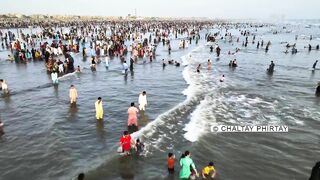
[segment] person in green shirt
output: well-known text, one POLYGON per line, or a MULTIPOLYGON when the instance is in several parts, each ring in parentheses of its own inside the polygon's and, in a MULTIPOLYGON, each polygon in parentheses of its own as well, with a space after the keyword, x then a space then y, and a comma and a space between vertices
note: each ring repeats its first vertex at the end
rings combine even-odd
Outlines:
POLYGON ((190 177, 192 173, 191 171, 192 171, 196 174, 197 178, 199 176, 197 171, 195 167, 195 165, 193 161, 190 157, 190 155, 191 155, 189 151, 186 151, 182 156, 180 160, 180 164, 181 168, 179 176, 180 179, 188 180, 190 177))

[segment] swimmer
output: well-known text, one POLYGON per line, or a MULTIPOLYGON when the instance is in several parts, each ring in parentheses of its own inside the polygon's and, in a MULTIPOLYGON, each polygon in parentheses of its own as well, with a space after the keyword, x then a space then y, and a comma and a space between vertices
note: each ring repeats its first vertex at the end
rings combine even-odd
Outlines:
POLYGON ((147 100, 146 91, 143 91, 139 96, 138 103, 139 101, 139 108, 141 111, 145 111, 147 104, 147 100))
POLYGON ((178 67, 180 66, 180 63, 176 61, 175 62, 175 66, 178 67))
POLYGON ((201 65, 200 63, 197 67, 196 72, 199 73, 200 73, 201 65))
POLYGON ((318 62, 318 60, 316 60, 313 65, 312 68, 315 69, 316 69, 316 66, 318 62))
POLYGON ((102 98, 100 97, 98 97, 97 101, 95 103, 96 117, 97 120, 102 120, 103 118, 103 111, 102 98))
POLYGON ((76 103, 78 96, 76 88, 75 89, 74 85, 71 85, 69 90, 70 104, 76 104, 76 103))
POLYGON ((205 167, 204 167, 202 171, 202 175, 203 179, 211 178, 214 179, 216 175, 216 171, 214 167, 214 163, 213 162, 209 162, 209 164, 205 167))
POLYGON ((211 70, 212 63, 211 63, 210 59, 208 59, 207 64, 208 70, 211 70))
POLYGON ((129 107, 127 112, 128 114, 128 129, 129 133, 132 133, 138 131, 138 120, 137 115, 139 112, 140 111, 136 108, 134 103, 132 102, 130 107, 129 107))
POLYGON ((224 82, 225 78, 225 76, 223 74, 220 78, 220 82, 224 82))

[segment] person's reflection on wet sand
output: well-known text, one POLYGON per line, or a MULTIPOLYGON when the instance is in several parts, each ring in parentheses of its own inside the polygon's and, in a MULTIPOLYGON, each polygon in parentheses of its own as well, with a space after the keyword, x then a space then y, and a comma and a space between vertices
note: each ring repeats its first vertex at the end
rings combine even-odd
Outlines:
POLYGON ((78 111, 78 107, 77 104, 73 103, 74 104, 70 104, 69 112, 70 116, 67 118, 70 120, 76 120, 76 116, 74 115, 76 115, 78 111))
POLYGON ((130 71, 131 77, 132 82, 134 79, 134 71, 130 71))
POLYGON ((58 94, 59 96, 58 91, 58 85, 53 85, 54 89, 54 94, 56 98, 58 98, 58 94))
POLYGON ((140 111, 140 117, 139 124, 140 126, 144 126, 148 124, 149 122, 148 116, 149 115, 145 114, 145 111, 140 111))
POLYGON ((136 161, 133 158, 133 156, 124 156, 119 158, 118 169, 119 175, 123 178, 121 179, 129 180, 133 180, 134 178, 135 171, 135 167, 136 167, 134 163, 136 161))
POLYGON ((104 121, 100 120, 96 120, 96 129, 99 140, 101 140, 101 142, 105 142, 105 138, 106 132, 104 129, 104 121))

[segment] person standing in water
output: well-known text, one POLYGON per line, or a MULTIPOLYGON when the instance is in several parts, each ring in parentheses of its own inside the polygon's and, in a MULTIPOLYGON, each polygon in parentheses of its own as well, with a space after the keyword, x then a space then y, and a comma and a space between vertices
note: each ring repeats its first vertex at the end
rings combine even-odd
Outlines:
POLYGON ((211 44, 210 48, 210 52, 213 52, 213 46, 211 44))
POLYGON ((130 71, 133 71, 134 67, 133 68, 134 60, 132 56, 130 59, 130 71))
POLYGON ((125 60, 123 63, 123 67, 124 71, 123 69, 125 75, 126 74, 127 74, 128 69, 128 65, 125 60))
POLYGON ((103 109, 102 98, 100 97, 98 97, 97 101, 95 103, 96 117, 97 120, 102 120, 103 118, 103 109))
POLYGON ((196 72, 199 73, 200 73, 201 65, 200 63, 197 67, 197 68, 196 72))
POLYGON ((107 70, 109 67, 109 57, 107 55, 105 58, 105 66, 107 70))
POLYGON ((274 71, 274 67, 275 65, 273 61, 271 61, 271 64, 270 64, 268 69, 266 70, 270 73, 273 73, 274 71))
POLYGON ((224 82, 225 78, 225 76, 223 74, 220 78, 220 82, 224 82))
POLYGON ((194 175, 193 173, 195 173, 196 176, 200 176, 199 175, 197 171, 194 163, 192 159, 190 158, 191 154, 189 151, 185 151, 185 152, 182 156, 180 160, 180 165, 181 167, 179 177, 180 179, 184 179, 188 180, 190 178, 194 175), (191 172, 192 170, 193 172, 191 172))
POLYGON ((122 153, 125 153, 126 155, 130 155, 130 152, 132 144, 134 144, 134 143, 128 131, 124 131, 124 132, 121 138, 120 139, 120 144, 122 151, 122 153))
POLYGON ((174 174, 174 170, 175 160, 175 155, 174 157, 173 153, 168 153, 167 164, 169 174, 174 174))
POLYGON ((144 151, 144 144, 139 140, 141 139, 137 139, 135 145, 135 150, 138 156, 139 155, 144 151))
POLYGON ((221 49, 218 45, 216 48, 216 53, 218 58, 220 55, 221 49))
POLYGON ((318 62, 318 60, 316 60, 313 65, 312 68, 315 69, 316 69, 316 66, 318 62))
POLYGON ((54 85, 58 84, 58 73, 55 71, 54 70, 51 74, 51 78, 54 85))
POLYGON ((140 93, 138 101, 139 103, 139 107, 140 111, 145 111, 147 104, 147 102, 146 91, 142 91, 144 92, 140 93))
POLYGON ((317 97, 320 97, 320 82, 318 82, 318 85, 316 89, 316 93, 315 93, 317 97))
POLYGON ((211 178, 209 179, 214 179, 216 175, 216 171, 214 167, 214 163, 213 162, 209 162, 209 164, 207 166, 203 168, 202 173, 202 178, 204 179, 211 178))
POLYGON ((207 64, 208 70, 212 70, 211 69, 212 64, 209 58, 207 64))
POLYGON ((75 71, 75 72, 80 73, 81 73, 81 69, 79 65, 78 65, 75 71))
POLYGON ((69 90, 70 104, 76 104, 76 103, 78 96, 76 88, 75 89, 74 85, 71 85, 69 90))
POLYGON ((132 102, 130 107, 129 107, 127 112, 128 114, 128 130, 130 134, 134 132, 138 131, 138 120, 137 115, 139 112, 140 111, 136 108, 134 103, 132 102))
POLYGON ((6 80, 0 79, 1 86, 0 86, 4 94, 6 94, 10 91, 8 91, 8 86, 6 82, 4 81, 6 80))
POLYGON ((5 134, 3 130, 4 123, 0 120, 0 135, 1 137, 4 133, 5 134))

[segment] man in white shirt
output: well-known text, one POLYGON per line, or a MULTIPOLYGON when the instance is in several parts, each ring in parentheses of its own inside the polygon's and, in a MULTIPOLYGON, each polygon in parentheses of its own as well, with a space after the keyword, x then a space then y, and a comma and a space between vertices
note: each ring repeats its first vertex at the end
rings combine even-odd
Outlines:
POLYGON ((1 88, 3 92, 3 93, 7 94, 8 92, 8 87, 6 83, 3 79, 0 79, 1 88))
POLYGON ((128 63, 127 65, 126 61, 124 61, 123 66, 124 70, 124 74, 127 74, 128 68, 128 63))
POLYGON ((139 109, 145 111, 146 105, 147 107, 147 102, 146 91, 143 91, 139 96, 139 109))

